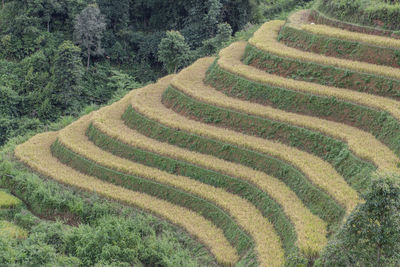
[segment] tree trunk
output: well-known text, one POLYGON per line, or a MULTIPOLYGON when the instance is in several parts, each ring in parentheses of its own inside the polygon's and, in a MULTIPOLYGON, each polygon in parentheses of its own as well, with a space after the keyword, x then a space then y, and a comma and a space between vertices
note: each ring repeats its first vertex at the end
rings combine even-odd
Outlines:
POLYGON ((89 69, 90 61, 90 47, 88 47, 88 51, 87 62, 87 71, 89 69))
POLYGON ((4 8, 5 0, 2 0, 2 8, 4 8))
POLYGON ((382 246, 378 245, 378 250, 377 255, 378 253, 377 258, 377 265, 375 265, 379 267, 380 266, 381 252, 381 247, 382 246))

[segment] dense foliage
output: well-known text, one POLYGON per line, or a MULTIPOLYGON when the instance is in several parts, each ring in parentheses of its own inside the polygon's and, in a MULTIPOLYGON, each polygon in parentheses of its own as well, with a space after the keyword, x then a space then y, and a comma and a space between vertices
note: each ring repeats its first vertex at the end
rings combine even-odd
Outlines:
POLYGON ((322 266, 398 266, 400 262, 399 256, 400 252, 400 187, 398 181, 398 177, 381 177, 373 182, 369 191, 365 194, 364 198, 366 202, 358 206, 341 229, 328 245, 321 259, 322 266))
POLYGON ((179 68, 187 64, 190 59, 189 53, 190 49, 186 43, 184 38, 179 32, 175 31, 168 31, 165 38, 162 39, 159 45, 158 49, 158 55, 159 59, 163 64, 165 68, 169 74, 176 73, 179 68))

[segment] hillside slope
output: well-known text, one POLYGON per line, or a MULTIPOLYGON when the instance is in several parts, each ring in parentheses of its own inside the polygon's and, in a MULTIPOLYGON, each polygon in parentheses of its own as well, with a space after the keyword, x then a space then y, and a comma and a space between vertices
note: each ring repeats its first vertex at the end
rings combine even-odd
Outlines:
POLYGON ((168 76, 149 86, 132 91, 120 101, 84 117, 60 131, 42 134, 17 147, 14 154, 22 161, 35 170, 62 183, 97 193, 105 197, 141 208, 174 223, 206 245, 222 266, 277 266, 310 263, 317 259, 329 239, 355 207, 363 201, 360 196, 368 187, 372 173, 399 173, 400 137, 399 108, 400 72, 396 63, 389 60, 392 54, 400 52, 398 41, 386 37, 354 33, 341 29, 331 30, 332 26, 311 24, 311 12, 301 11, 290 17, 288 21, 272 21, 265 23, 248 43, 237 42, 222 50, 217 58, 202 58, 176 75, 168 76), (342 49, 354 48, 350 58, 342 49), (376 50, 382 60, 367 54, 376 50))

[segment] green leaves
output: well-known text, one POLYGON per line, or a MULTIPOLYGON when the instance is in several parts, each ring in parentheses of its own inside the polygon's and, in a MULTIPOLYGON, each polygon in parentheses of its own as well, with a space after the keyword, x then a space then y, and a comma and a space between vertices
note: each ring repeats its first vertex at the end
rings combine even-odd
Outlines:
POLYGON ((184 37, 177 31, 168 31, 165 38, 162 39, 159 45, 158 57, 161 62, 163 62, 165 68, 169 74, 176 73, 178 69, 185 66, 189 61, 191 57, 190 48, 186 43, 184 37))
POLYGON ((83 70, 80 55, 81 50, 70 41, 64 41, 58 48, 53 69, 53 77, 52 82, 49 86, 52 102, 52 104, 60 110, 67 110, 67 113, 70 113, 79 106, 79 98, 82 90, 81 86, 81 82, 83 74, 83 70))
POLYGON ((400 262, 399 254, 400 252, 400 193, 399 176, 392 177, 378 177, 373 180, 371 187, 368 192, 364 195, 365 203, 358 206, 350 216, 345 224, 335 237, 329 244, 322 257, 321 262, 325 266, 397 266, 400 262))
POLYGON ((102 48, 101 41, 103 34, 106 29, 105 17, 101 14, 100 10, 96 4, 91 4, 86 7, 75 19, 74 28, 74 36, 77 43, 81 45, 87 52, 87 68, 89 67, 91 55, 103 55, 104 52, 102 48))

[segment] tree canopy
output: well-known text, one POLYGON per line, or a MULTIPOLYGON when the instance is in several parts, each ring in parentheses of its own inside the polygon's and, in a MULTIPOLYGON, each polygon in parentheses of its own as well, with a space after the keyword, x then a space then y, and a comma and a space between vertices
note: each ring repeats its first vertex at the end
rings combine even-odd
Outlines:
POLYGON ((89 5, 76 17, 74 27, 74 35, 76 42, 84 48, 87 52, 87 68, 89 68, 91 55, 103 55, 104 51, 101 44, 102 37, 106 27, 105 19, 97 5, 92 4, 89 5))
POLYGON ((374 180, 369 191, 364 195, 365 203, 358 206, 349 217, 343 227, 329 243, 322 256, 321 263, 325 266, 400 266, 400 190, 399 177, 379 177, 374 180))
POLYGON ((168 31, 165 38, 162 39, 158 48, 158 56, 160 61, 163 62, 165 68, 169 74, 177 72, 178 68, 182 67, 189 62, 190 58, 190 47, 186 44, 185 39, 178 31, 168 31))

